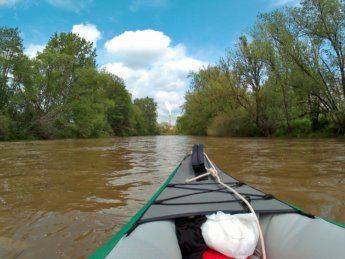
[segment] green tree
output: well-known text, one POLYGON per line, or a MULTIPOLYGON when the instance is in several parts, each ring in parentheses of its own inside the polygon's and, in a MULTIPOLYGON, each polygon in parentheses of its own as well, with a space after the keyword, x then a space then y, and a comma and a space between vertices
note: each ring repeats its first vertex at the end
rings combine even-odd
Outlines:
POLYGON ((292 11, 292 14, 295 18, 296 25, 300 30, 307 35, 311 46, 318 52, 318 58, 320 63, 318 68, 324 80, 331 80, 332 84, 328 87, 332 87, 335 92, 340 91, 343 100, 345 100, 345 57, 344 59, 345 49, 344 43, 345 37, 345 32, 344 28, 345 24, 345 2, 337 0, 304 0, 301 7, 292 11))
POLYGON ((92 44, 72 33, 61 33, 60 35, 56 34, 52 37, 43 51, 38 55, 34 61, 33 86, 26 86, 31 88, 29 92, 32 96, 34 111, 32 114, 31 122, 29 129, 33 134, 39 138, 47 138, 62 137, 65 135, 64 131, 67 126, 70 127, 71 122, 75 122, 75 113, 71 110, 75 101, 76 96, 83 95, 88 91, 93 94, 93 90, 86 90, 85 88, 90 87, 90 84, 86 84, 83 77, 87 76, 87 72, 93 72, 89 79, 94 81, 95 59, 96 54, 92 44), (80 86, 80 80, 83 80, 84 86, 80 86))
POLYGON ((233 66, 233 70, 237 77, 237 86, 240 90, 239 104, 249 112, 253 116, 256 126, 262 135, 268 136, 270 132, 267 123, 267 117, 264 112, 262 100, 262 90, 267 79, 267 71, 264 60, 264 50, 260 43, 254 39, 252 42, 249 42, 245 36, 240 36, 235 52, 233 54, 229 53, 227 58, 230 59, 229 63, 233 66))
POLYGON ((293 136, 299 136, 308 134, 312 131, 332 130, 332 126, 342 135, 345 131, 345 70, 344 45, 345 2, 338 0, 303 0, 300 6, 272 12, 260 15, 257 23, 250 33, 250 41, 245 36, 241 36, 233 52, 228 52, 213 69, 203 69, 193 74, 191 90, 187 93, 182 116, 177 121, 178 129, 190 134, 233 135, 256 135, 255 127, 261 135, 279 134, 284 132, 293 136))
POLYGON ((133 125, 134 115, 133 106, 130 93, 127 90, 124 81, 120 78, 103 70, 101 73, 105 81, 103 84, 105 90, 105 94, 108 99, 109 105, 106 111, 106 119, 109 124, 114 135, 118 136, 122 136, 129 135, 133 134, 133 125))
POLYGON ((96 52, 91 43, 72 33, 56 33, 52 36, 44 50, 33 59, 29 59, 23 52, 22 42, 18 29, 0 28, 0 139, 33 138, 83 138, 105 136, 109 135, 156 134, 157 104, 150 98, 137 99, 133 103, 122 79, 103 70, 98 71, 96 67, 96 52))
POLYGON ((339 1, 310 0, 302 2, 301 7, 289 9, 284 13, 278 11, 263 15, 261 18, 271 40, 277 43, 282 55, 293 64, 294 72, 293 77, 289 80, 289 84, 298 92, 302 93, 306 98, 308 105, 308 113, 314 128, 318 128, 320 114, 322 114, 330 119, 337 128, 339 132, 344 132, 344 118, 345 114, 342 82, 342 78, 344 61, 344 32, 343 28, 344 20, 344 13, 340 11, 344 9, 344 3, 339 1))
MULTIPOLYGON (((234 80, 233 73, 226 69, 221 68, 218 66, 209 66, 198 71, 198 73, 193 73, 190 75, 191 79, 191 89, 187 93, 185 97, 186 101, 183 107, 184 114, 177 119, 178 128, 183 132, 187 134, 200 135, 208 134, 210 125, 214 125, 217 124, 216 128, 220 128, 224 125, 218 127, 219 122, 223 121, 216 116, 222 116, 230 110, 236 109, 238 106, 234 100, 234 80)), ((219 130, 212 129, 213 134, 218 135, 219 130)))
POLYGON ((11 121, 9 116, 8 115, 0 114, 0 140, 7 140, 11 138, 11 121))
POLYGON ((19 34, 19 30, 16 28, 9 28, 1 27, 0 30, 0 111, 2 111, 8 106, 9 100, 20 84, 17 79, 17 74, 18 68, 23 57, 23 47, 22 40, 19 34))
POLYGON ((136 118, 136 122, 135 127, 136 128, 139 135, 152 135, 157 134, 158 130, 157 129, 157 104, 154 100, 153 98, 147 97, 145 98, 139 98, 134 100, 134 110, 136 118))
POLYGON ((188 92, 185 96, 186 101, 183 106, 183 115, 177 118, 177 126, 183 134, 200 135, 207 135, 207 129, 208 125, 213 117, 212 112, 207 108, 210 106, 205 105, 205 99, 203 94, 199 92, 188 92))
POLYGON ((59 126, 62 137, 73 137, 84 138, 104 136, 108 135, 110 130, 110 126, 106 119, 105 115, 106 111, 111 105, 106 94, 104 87, 108 80, 108 78, 106 78, 96 70, 92 68, 78 69, 76 75, 76 80, 71 91, 69 100, 65 105, 62 121, 55 121, 55 127, 59 126))
POLYGON ((313 67, 318 77, 320 90, 315 94, 322 106, 326 106, 326 112, 329 113, 338 130, 345 134, 345 41, 345 2, 340 0, 303 0, 300 8, 292 10, 291 15, 294 19, 297 28, 306 34, 306 39, 309 44, 313 63, 313 67))
POLYGON ((294 43, 299 36, 286 29, 292 26, 285 12, 276 11, 269 14, 261 15, 261 17, 274 17, 274 23, 263 22, 260 19, 252 31, 252 37, 263 46, 263 56, 267 71, 267 77, 266 89, 263 95, 264 108, 270 124, 273 129, 281 129, 290 133, 293 130, 292 125, 293 120, 305 115, 307 109, 303 106, 306 102, 307 98, 307 92, 294 87, 293 83, 298 79, 299 69, 292 58, 287 54, 286 50, 289 50, 294 46, 298 45, 294 43), (281 45, 282 40, 286 46, 281 45))
POLYGON ((253 118, 247 110, 252 106, 251 98, 248 94, 246 88, 240 87, 238 77, 232 68, 231 58, 222 59, 216 66, 210 66, 192 74, 191 89, 186 95, 186 101, 183 107, 183 115, 177 119, 177 127, 179 131, 186 134, 201 135, 232 136, 241 136, 256 135, 256 128, 253 122, 253 118))
POLYGON ((19 137, 20 133, 18 127, 15 116, 17 112, 15 105, 15 96, 18 92, 22 91, 26 80, 30 72, 30 61, 24 54, 22 40, 18 28, 11 28, 1 27, 0 30, 0 115, 1 119, 0 132, 0 139, 10 139, 19 137))

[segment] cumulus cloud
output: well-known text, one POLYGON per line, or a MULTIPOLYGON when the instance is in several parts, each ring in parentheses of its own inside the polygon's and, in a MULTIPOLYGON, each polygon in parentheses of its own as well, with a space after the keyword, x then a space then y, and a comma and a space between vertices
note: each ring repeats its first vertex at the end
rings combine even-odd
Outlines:
POLYGON ((45 47, 45 45, 39 45, 31 44, 24 50, 26 51, 24 51, 27 56, 32 59, 32 58, 36 57, 36 56, 38 52, 42 52, 45 47))
POLYGON ((158 104, 158 110, 159 122, 168 121, 169 111, 171 109, 173 120, 176 120, 176 115, 180 113, 180 107, 184 102, 184 94, 188 87, 189 83, 187 76, 191 71, 196 71, 207 64, 202 61, 189 56, 184 45, 180 44, 173 46, 171 44, 171 39, 162 32, 150 30, 145 30, 141 31, 128 31, 115 37, 111 40, 105 43, 105 48, 114 61, 103 66, 106 70, 123 78, 127 87, 132 94, 134 98, 140 98, 148 96, 153 97, 158 104), (168 102, 169 109, 165 106, 168 102))
POLYGON ((73 25, 72 32, 78 35, 88 41, 92 42, 94 47, 96 47, 97 43, 97 42, 101 37, 101 32, 97 29, 96 25, 90 24, 76 24, 78 25, 73 25))
POLYGON ((127 31, 120 35, 115 37, 109 41, 105 42, 105 47, 108 52, 116 56, 123 62, 127 65, 131 67, 140 67, 151 64, 155 61, 161 58, 166 52, 170 44, 170 38, 165 35, 161 32, 156 31, 152 30, 144 30, 142 31, 127 31))

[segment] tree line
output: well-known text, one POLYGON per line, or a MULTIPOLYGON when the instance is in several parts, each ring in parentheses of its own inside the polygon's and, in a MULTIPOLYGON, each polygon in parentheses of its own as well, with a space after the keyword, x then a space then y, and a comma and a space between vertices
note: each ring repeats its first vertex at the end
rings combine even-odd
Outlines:
POLYGON ((24 53, 23 42, 18 28, 0 27, 0 140, 29 139, 74 138, 84 138, 108 136, 147 135, 156 134, 157 104, 153 99, 148 97, 132 100, 131 94, 127 91, 124 81, 120 78, 103 70, 98 70, 96 64, 96 51, 91 43, 72 33, 56 33, 52 36, 42 52, 38 53, 36 57, 31 59, 24 53))
POLYGON ((240 36, 234 49, 226 53, 224 57, 220 58, 216 65, 205 67, 198 72, 191 74, 191 88, 186 94, 186 101, 183 107, 183 115, 177 119, 177 127, 182 133, 201 135, 238 136, 327 136, 345 135, 345 2, 341 0, 303 0, 298 7, 291 7, 259 15, 257 21, 248 34, 240 36))

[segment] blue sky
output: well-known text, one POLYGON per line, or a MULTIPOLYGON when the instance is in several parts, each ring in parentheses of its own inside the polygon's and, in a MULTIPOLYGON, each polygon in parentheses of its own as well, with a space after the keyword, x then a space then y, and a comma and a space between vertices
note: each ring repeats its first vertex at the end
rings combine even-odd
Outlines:
POLYGON ((13 27, 18 27, 24 42, 25 51, 30 57, 34 57, 37 51, 41 51, 54 32, 74 32, 94 43, 97 51, 97 63, 99 68, 104 68, 124 79, 128 90, 132 93, 133 98, 137 98, 149 96, 154 98, 158 104, 159 122, 167 121, 170 109, 172 113, 172 120, 175 121, 177 115, 181 113, 180 107, 184 101, 184 95, 189 86, 188 73, 214 63, 232 47, 240 35, 246 33, 254 23, 258 14, 271 11, 275 9, 298 4, 298 0, 112 0, 99 1, 93 0, 78 1, 66 0, 0 0, 0 26, 13 27))

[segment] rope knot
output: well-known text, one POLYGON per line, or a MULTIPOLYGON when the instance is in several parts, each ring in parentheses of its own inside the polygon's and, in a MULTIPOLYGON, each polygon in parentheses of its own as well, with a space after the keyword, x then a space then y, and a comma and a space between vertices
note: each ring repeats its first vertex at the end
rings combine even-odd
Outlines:
POLYGON ((215 179, 218 174, 215 168, 207 168, 207 172, 213 177, 214 177, 215 179))

